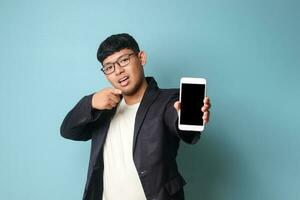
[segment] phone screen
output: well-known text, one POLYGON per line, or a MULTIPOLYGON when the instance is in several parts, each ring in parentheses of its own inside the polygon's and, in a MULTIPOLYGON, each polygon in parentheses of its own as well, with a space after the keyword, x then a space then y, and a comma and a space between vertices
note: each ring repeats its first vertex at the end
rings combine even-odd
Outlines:
POLYGON ((203 125, 203 118, 202 120, 203 113, 201 110, 203 103, 205 92, 205 85, 203 84, 197 84, 183 83, 181 87, 181 103, 180 120, 179 124, 194 125, 203 125))

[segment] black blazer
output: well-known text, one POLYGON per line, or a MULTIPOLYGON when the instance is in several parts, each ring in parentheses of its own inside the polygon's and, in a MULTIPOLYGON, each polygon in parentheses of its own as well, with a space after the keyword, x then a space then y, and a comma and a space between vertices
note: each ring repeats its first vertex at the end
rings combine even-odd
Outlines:
MULTIPOLYGON (((201 132, 196 132, 180 131, 177 127, 178 116, 173 104, 178 98, 178 89, 159 89, 155 81, 152 77, 146 78, 148 85, 137 112, 135 120, 133 150, 133 159, 147 199, 156 200, 163 200, 172 199, 180 200, 184 199, 183 194, 183 187, 186 183, 178 171, 176 160, 177 152, 180 140, 193 144, 199 140, 201 132)), ((83 199, 86 200, 101 200, 103 189, 103 147, 111 120, 117 108, 110 110, 102 110, 92 109, 91 104, 93 93, 82 98, 67 115, 62 123, 60 131, 62 136, 68 139, 83 141, 92 140, 89 165, 87 179, 83 199)))

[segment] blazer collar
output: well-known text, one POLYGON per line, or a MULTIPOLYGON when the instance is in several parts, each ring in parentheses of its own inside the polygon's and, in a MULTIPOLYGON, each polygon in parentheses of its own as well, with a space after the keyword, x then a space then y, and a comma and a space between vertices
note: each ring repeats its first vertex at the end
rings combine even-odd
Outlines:
POLYGON ((150 90, 154 90, 158 89, 157 83, 153 77, 146 77, 146 80, 148 84, 148 86, 145 92, 145 93, 149 91, 150 90))

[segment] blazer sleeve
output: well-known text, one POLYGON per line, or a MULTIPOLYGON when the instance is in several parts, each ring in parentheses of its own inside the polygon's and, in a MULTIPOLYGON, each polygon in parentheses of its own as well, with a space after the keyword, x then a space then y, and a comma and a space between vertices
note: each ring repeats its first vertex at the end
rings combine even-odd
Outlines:
POLYGON ((80 141, 86 141, 90 139, 91 139, 92 135, 92 122, 96 121, 99 118, 103 111, 95 109, 92 108, 92 98, 94 93, 89 95, 85 96, 75 105, 73 109, 71 109, 64 119, 61 125, 60 130, 61 136, 68 139, 80 141))
POLYGON ((169 100, 165 109, 164 118, 165 123, 169 131, 173 134, 177 135, 180 139, 189 144, 193 144, 197 143, 200 138, 201 134, 201 132, 197 131, 185 131, 179 130, 178 125, 178 114, 175 108, 174 107, 174 103, 179 99, 179 95, 178 91, 172 94, 170 100, 169 100))

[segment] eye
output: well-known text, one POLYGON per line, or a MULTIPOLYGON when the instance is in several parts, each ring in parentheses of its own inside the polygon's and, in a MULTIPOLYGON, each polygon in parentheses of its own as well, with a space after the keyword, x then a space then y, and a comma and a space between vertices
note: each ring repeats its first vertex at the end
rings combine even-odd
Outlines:
POLYGON ((122 64, 124 64, 128 62, 129 60, 129 58, 127 57, 120 60, 121 65, 122 64))
POLYGON ((104 70, 105 71, 109 71, 113 69, 113 65, 109 65, 105 67, 104 70))

